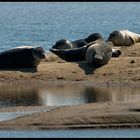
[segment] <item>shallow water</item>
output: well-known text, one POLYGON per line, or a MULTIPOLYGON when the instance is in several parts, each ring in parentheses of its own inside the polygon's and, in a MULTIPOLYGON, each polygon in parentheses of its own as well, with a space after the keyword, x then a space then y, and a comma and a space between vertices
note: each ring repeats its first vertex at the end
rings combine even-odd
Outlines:
POLYGON ((32 86, 28 86, 28 84, 20 84, 18 85, 14 84, 10 84, 6 86, 1 86, 0 95, 0 107, 22 106, 57 106, 74 105, 90 103, 103 103, 107 102, 118 103, 118 102, 123 103, 135 103, 140 102, 140 88, 139 86, 133 87, 98 87, 83 85, 82 86, 78 84, 62 84, 58 85, 53 83, 51 84, 42 84, 38 83, 40 84, 33 84, 32 86))
POLYGON ((135 32, 140 34, 140 18, 139 14, 140 4, 139 2, 0 2, 0 51, 13 47, 24 45, 42 46, 47 51, 58 39, 66 38, 71 41, 78 39, 87 37, 89 34, 97 32, 101 33, 106 40, 109 35, 113 30, 122 29, 127 29, 135 32))
POLYGON ((79 129, 77 130, 58 130, 40 131, 0 131, 0 137, 3 138, 139 138, 140 136, 140 129, 79 129))

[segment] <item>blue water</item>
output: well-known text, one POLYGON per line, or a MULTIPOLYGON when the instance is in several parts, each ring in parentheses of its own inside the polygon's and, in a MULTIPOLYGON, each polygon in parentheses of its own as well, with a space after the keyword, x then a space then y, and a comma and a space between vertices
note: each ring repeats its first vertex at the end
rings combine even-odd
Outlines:
POLYGON ((127 29, 135 32, 140 34, 140 18, 139 14, 140 4, 139 2, 0 2, 0 51, 8 48, 15 47, 22 45, 42 46, 47 51, 58 39, 66 38, 71 41, 78 39, 87 37, 90 33, 98 32, 102 34, 105 40, 113 30, 120 29, 127 29))
POLYGON ((3 138, 139 138, 140 136, 140 129, 84 129, 80 129, 76 130, 57 130, 39 131, 0 131, 0 137, 3 138))

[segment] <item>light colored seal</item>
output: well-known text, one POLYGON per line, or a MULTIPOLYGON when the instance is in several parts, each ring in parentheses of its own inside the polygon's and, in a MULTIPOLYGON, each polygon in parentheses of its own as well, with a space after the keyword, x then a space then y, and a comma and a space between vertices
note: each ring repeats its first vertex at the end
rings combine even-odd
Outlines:
POLYGON ((140 42, 140 35, 136 33, 132 32, 128 30, 119 30, 121 31, 117 30, 115 31, 114 31, 109 35, 108 40, 109 41, 110 41, 114 44, 112 45, 119 46, 130 46, 134 44, 135 43, 140 42))
POLYGON ((33 67, 37 67, 37 66, 40 62, 41 60, 46 58, 45 51, 42 47, 23 46, 19 47, 11 48, 11 49, 0 52, 0 69, 5 69, 20 68, 33 67))
POLYGON ((88 47, 85 55, 86 62, 90 65, 92 65, 96 67, 99 67, 108 63, 109 59, 110 60, 112 56, 112 49, 106 41, 102 40, 98 40, 96 41, 91 45, 88 47))

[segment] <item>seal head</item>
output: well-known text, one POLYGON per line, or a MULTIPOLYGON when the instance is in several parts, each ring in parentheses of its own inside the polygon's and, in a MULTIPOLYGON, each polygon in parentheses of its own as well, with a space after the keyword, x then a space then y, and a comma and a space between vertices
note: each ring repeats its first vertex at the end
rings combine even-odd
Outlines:
POLYGON ((41 60, 46 58, 45 51, 42 47, 35 47, 37 48, 33 48, 32 53, 33 56, 35 60, 34 62, 35 64, 33 65, 37 66, 40 62, 41 60))
POLYGON ((69 41, 66 39, 62 39, 60 40, 59 40, 55 43, 56 44, 51 47, 54 49, 66 49, 73 48, 73 46, 70 41, 69 41))

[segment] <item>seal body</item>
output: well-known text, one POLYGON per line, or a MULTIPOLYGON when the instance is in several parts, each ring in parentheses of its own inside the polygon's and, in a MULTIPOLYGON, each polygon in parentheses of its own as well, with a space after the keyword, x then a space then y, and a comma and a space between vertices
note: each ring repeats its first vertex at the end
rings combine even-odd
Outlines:
POLYGON ((61 50, 63 49, 60 50, 58 49, 49 49, 50 51, 58 56, 63 59, 69 62, 76 61, 81 61, 85 60, 85 55, 86 47, 82 47, 78 48, 66 49, 61 50))
POLYGON ((87 49, 85 56, 86 61, 89 65, 93 65, 93 66, 97 67, 107 64, 110 59, 111 59, 112 55, 112 49, 113 48, 109 47, 108 43, 103 40, 99 40, 101 41, 95 41, 95 43, 89 46, 87 49))
POLYGON ((129 46, 134 44, 135 43, 140 42, 140 35, 136 33, 132 32, 128 30, 119 30, 121 31, 117 30, 115 31, 114 31, 109 35, 108 40, 109 41, 110 41, 114 44, 112 45, 119 46, 129 46))
POLYGON ((7 69, 18 68, 35 67, 39 64, 41 60, 45 58, 45 52, 43 48, 41 47, 35 47, 23 46, 21 47, 17 47, 4 51, 0 52, 0 69, 7 69))

